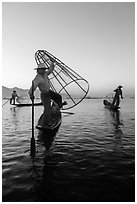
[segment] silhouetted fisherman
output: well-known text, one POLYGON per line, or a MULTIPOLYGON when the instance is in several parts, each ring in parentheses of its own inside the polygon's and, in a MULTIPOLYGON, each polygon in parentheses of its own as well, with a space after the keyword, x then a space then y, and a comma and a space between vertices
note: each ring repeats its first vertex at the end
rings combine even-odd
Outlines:
POLYGON ((121 87, 122 88, 124 87, 120 85, 114 90, 115 94, 112 104, 112 106, 119 107, 120 101, 120 95, 122 99, 123 99, 121 87))
POLYGON ((49 124, 50 120, 51 108, 51 99, 56 102, 59 106, 61 109, 63 105, 66 105, 66 103, 62 103, 62 96, 59 94, 55 92, 50 89, 50 80, 48 76, 52 73, 56 64, 55 60, 52 60, 49 68, 46 67, 44 63, 40 63, 37 68, 34 69, 37 70, 37 74, 33 81, 34 85, 33 89, 32 90, 32 85, 29 91, 29 95, 31 100, 34 99, 33 93, 36 89, 38 87, 41 93, 41 100, 44 107, 44 120, 43 120, 45 124, 49 124))
POLYGON ((18 96, 15 90, 13 90, 12 97, 10 99, 10 104, 13 104, 14 105, 15 103, 16 96, 18 99, 18 96), (12 102, 13 100, 13 103, 12 102))

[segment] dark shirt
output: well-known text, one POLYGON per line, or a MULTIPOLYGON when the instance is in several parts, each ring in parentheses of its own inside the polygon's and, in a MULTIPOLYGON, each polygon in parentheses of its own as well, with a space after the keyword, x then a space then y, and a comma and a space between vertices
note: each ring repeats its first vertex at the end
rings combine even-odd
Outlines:
POLYGON ((19 96, 15 93, 12 93, 12 98, 18 97, 19 96))
POLYGON ((115 96, 116 97, 117 97, 121 96, 122 99, 122 91, 122 90, 117 88, 117 89, 114 90, 115 93, 116 91, 115 96))

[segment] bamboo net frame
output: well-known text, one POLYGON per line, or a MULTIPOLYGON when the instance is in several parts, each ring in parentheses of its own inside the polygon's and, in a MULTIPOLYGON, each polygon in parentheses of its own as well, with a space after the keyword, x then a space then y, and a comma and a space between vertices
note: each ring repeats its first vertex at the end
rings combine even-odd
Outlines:
POLYGON ((60 94, 61 94, 62 98, 67 101, 67 105, 64 106, 63 109, 64 110, 72 108, 79 104, 86 96, 89 90, 89 85, 87 81, 73 70, 57 58, 45 50, 38 50, 35 54, 35 59, 37 64, 42 63, 44 63, 47 69, 50 67, 52 59, 56 61, 56 66, 55 64, 54 70, 49 76, 51 89, 56 92, 60 94))

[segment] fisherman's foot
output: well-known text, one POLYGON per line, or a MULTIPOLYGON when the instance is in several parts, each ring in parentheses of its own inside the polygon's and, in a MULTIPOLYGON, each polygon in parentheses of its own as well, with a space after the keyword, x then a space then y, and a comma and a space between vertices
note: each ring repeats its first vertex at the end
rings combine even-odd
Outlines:
POLYGON ((61 108, 65 105, 67 105, 67 102, 65 101, 60 105, 58 106, 61 108))
POLYGON ((67 105, 67 102, 65 100, 62 104, 62 106, 67 105))

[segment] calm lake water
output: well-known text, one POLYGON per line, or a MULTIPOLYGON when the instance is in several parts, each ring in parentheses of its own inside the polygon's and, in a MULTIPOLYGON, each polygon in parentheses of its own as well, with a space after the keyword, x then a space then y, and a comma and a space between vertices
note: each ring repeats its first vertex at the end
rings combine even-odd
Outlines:
MULTIPOLYGON (((43 137, 40 137, 38 130, 35 129, 36 152, 35 157, 30 157, 31 124, 31 107, 26 107, 16 108, 12 107, 7 103, 2 108, 3 113, 2 118, 2 130, 3 134, 2 141, 2 161, 3 165, 2 172, 2 189, 3 201, 10 202, 31 202, 49 201, 54 202, 85 202, 131 202, 135 201, 135 110, 134 99, 125 99, 121 101, 121 108, 118 113, 111 112, 104 107, 101 99, 87 99, 71 110, 74 114, 62 113, 62 123, 53 141, 49 152, 46 151, 47 145, 49 145, 49 141, 44 142, 43 137)), ((38 120, 43 110, 43 107, 35 107, 35 126, 38 120)), ((48 136, 44 135, 45 139, 48 136)))

